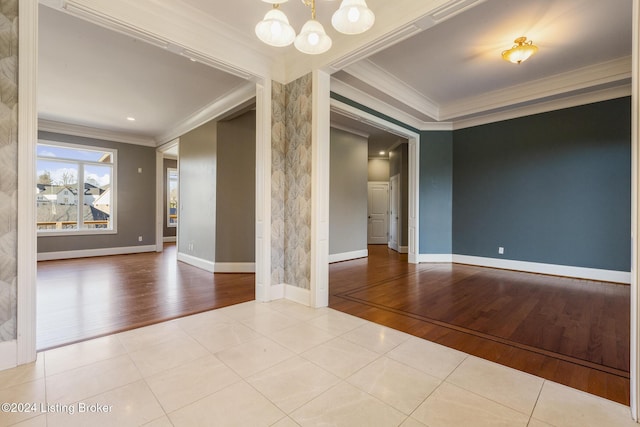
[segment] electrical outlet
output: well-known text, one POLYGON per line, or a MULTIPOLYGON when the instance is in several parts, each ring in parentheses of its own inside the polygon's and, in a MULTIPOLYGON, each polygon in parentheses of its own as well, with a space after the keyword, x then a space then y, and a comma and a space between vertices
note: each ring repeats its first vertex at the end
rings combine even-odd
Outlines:
POLYGON ((498 253, 500 254, 504 254, 504 247, 499 247, 498 249, 498 253))
POLYGON ((141 242, 143 241, 143 236, 141 235, 139 236, 138 237, 138 241, 141 242))

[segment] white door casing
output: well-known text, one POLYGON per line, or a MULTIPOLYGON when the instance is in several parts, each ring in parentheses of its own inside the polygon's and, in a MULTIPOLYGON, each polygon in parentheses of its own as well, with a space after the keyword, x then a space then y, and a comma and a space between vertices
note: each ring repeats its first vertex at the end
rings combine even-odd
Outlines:
POLYGON ((390 177, 390 188, 389 195, 390 193, 389 211, 389 242, 388 246, 395 251, 399 251, 399 238, 398 234, 399 230, 400 200, 400 175, 398 174, 390 177))

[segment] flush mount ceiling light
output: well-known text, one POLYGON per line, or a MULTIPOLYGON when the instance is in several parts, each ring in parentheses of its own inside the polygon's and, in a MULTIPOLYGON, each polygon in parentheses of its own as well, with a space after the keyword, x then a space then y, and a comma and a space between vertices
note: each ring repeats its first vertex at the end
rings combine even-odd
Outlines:
POLYGON ((533 44, 531 40, 527 41, 527 37, 520 37, 514 40, 516 44, 511 48, 502 52, 502 58, 507 61, 514 63, 519 64, 527 59, 538 51, 538 47, 533 44))
MULTIPOLYGON (((311 19, 306 22, 297 36, 287 17, 279 8, 280 4, 287 2, 289 0, 262 0, 274 6, 255 27, 255 33, 260 40, 269 45, 277 47, 284 47, 293 43, 298 50, 307 54, 322 54, 332 47, 332 40, 326 33, 321 23, 316 20, 316 11, 315 0, 301 0, 303 4, 311 9, 311 19)), ((367 6, 365 0, 343 0, 338 10, 333 14, 332 25, 338 31, 345 34, 360 34, 370 29, 375 20, 374 14, 367 6)))

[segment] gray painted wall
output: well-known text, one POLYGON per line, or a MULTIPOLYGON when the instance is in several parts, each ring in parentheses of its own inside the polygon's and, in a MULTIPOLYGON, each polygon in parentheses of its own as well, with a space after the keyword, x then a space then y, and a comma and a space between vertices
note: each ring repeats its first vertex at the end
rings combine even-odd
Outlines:
POLYGON ((368 177, 369 181, 389 182, 389 159, 369 159, 368 168, 368 177))
POLYGON ((216 262, 255 262, 255 180, 256 136, 255 127, 256 121, 255 112, 251 111, 229 121, 222 121, 218 123, 217 152, 217 160, 216 247, 216 262))
POLYGON ((38 237, 37 245, 39 253, 49 252, 151 245, 155 245, 155 198, 156 186, 155 181, 156 157, 155 148, 95 139, 44 132, 38 132, 39 139, 107 148, 117 149, 117 190, 117 234, 66 236, 50 236, 38 237), (138 241, 139 235, 143 235, 143 242, 138 241), (138 173, 138 168, 142 168, 143 173, 138 173))
POLYGON ((163 161, 163 183, 164 181, 163 189, 164 187, 163 196, 163 237, 176 237, 177 227, 167 227, 167 169, 172 168, 177 169, 177 160, 173 159, 168 159, 164 158, 163 161))
POLYGON ((179 184, 180 191, 178 231, 179 236, 178 247, 179 252, 211 262, 215 261, 216 218, 216 168, 217 124, 214 120, 180 137, 179 158, 180 179, 179 184))
POLYGON ((332 128, 330 135, 330 191, 329 214, 329 254, 336 254, 367 249, 367 195, 368 143, 367 139, 344 131, 332 128))
POLYGON ((459 254, 624 271, 630 270, 630 199, 631 189, 630 98, 623 98, 454 131, 453 228, 453 251, 459 254), (505 247, 505 255, 498 255, 498 246, 505 247))
POLYGON ((452 250, 452 183, 453 163, 452 152, 453 144, 452 131, 422 131, 421 136, 420 153, 419 200, 420 232, 419 239, 419 254, 450 254, 452 250))

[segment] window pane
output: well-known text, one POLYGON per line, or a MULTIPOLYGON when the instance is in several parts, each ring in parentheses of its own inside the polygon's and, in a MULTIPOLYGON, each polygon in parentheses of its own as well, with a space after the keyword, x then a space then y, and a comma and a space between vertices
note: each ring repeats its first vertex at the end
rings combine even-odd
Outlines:
POLYGON ((113 160, 110 152, 98 150, 80 149, 67 147, 63 147, 43 144, 37 144, 37 156, 40 157, 57 158, 96 162, 107 163, 112 163, 113 160))
POLYGON ((178 217, 177 218, 178 196, 178 171, 174 169, 168 169, 168 189, 167 187, 168 195, 168 226, 173 227, 177 225, 178 217))
POLYGON ((83 208, 84 228, 91 229, 112 229, 111 211, 112 203, 112 193, 111 189, 112 175, 112 166, 104 166, 86 165, 84 171, 84 204, 83 208))
POLYGON ((37 160, 37 192, 36 196, 37 206, 37 230, 69 230, 78 228, 78 170, 76 164, 62 162, 37 160))

